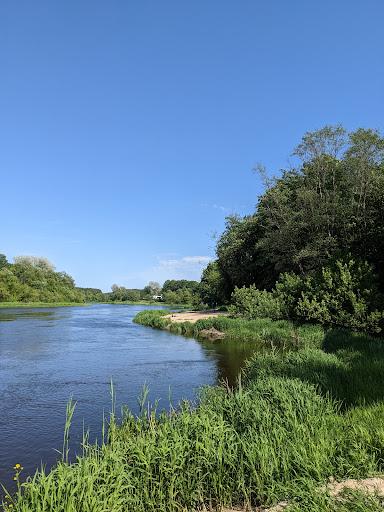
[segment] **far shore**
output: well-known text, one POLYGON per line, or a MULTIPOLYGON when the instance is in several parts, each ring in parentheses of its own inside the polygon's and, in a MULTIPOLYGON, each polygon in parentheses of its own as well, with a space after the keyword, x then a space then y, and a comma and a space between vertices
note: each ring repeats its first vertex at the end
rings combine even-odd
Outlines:
POLYGON ((54 302, 50 303, 44 302, 14 302, 0 302, 0 308, 43 308, 64 307, 68 307, 89 306, 93 304, 129 305, 157 306, 162 306, 181 309, 190 308, 192 305, 180 304, 171 304, 162 302, 148 301, 140 301, 134 302, 130 301, 112 302, 96 302, 92 303, 88 302, 87 303, 65 302, 54 302))
POLYGON ((20 302, 0 302, 0 308, 39 308, 62 307, 86 306, 91 305, 88 303, 81 303, 59 302, 50 303, 42 302, 34 302, 30 303, 20 302))

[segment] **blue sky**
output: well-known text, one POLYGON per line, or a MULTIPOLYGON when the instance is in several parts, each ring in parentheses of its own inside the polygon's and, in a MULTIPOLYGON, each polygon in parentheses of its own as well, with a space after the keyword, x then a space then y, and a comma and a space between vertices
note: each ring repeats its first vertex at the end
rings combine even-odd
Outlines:
POLYGON ((78 285, 108 288, 114 283, 132 287, 167 278, 198 278, 202 267, 214 256, 213 234, 222 232, 226 214, 251 212, 263 187, 251 169, 261 160, 272 173, 288 165, 291 151, 305 131, 340 122, 349 130, 360 126, 384 129, 384 4, 382 0, 254 1, 199 0, 187 1, 3 0, 0 5, 0 216, 0 248, 10 259, 19 254, 43 255, 74 276, 78 285))

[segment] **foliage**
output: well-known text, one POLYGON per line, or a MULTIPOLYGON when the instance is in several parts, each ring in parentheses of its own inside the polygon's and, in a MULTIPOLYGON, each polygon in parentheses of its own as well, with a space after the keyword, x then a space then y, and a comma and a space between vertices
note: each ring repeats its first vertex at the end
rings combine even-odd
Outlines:
POLYGON ((184 280, 166 280, 163 285, 162 289, 162 293, 170 292, 171 291, 176 292, 180 290, 184 290, 187 289, 191 291, 193 293, 197 293, 199 288, 199 281, 187 280, 182 279, 184 280))
POLYGON ((269 376, 277 376, 289 378, 295 378, 315 384, 325 394, 330 394, 342 403, 344 407, 368 404, 373 404, 384 401, 384 390, 382 380, 384 369, 384 347, 382 339, 375 339, 365 335, 353 333, 349 331, 336 329, 325 332, 321 346, 325 351, 308 344, 301 350, 297 351, 261 353, 256 353, 248 363, 247 378, 251 380, 269 376))
POLYGON ((192 290, 188 288, 181 288, 175 291, 171 291, 163 292, 163 299, 166 303, 173 304, 191 304, 195 302, 196 298, 196 294, 194 294, 192 290))
POLYGON ((217 262, 211 262, 204 270, 202 276, 200 286, 200 296, 202 303, 206 304, 211 307, 215 307, 226 302, 227 292, 227 285, 217 262))
POLYGON ((145 299, 145 295, 143 290, 137 289, 130 289, 114 284, 111 289, 112 291, 107 298, 111 301, 122 302, 128 301, 126 302, 138 302, 145 299))
POLYGON ((99 289, 95 288, 88 288, 76 287, 77 290, 84 296, 84 300, 87 302, 102 302, 105 300, 105 296, 103 292, 99 289))
POLYGON ((53 265, 46 258, 41 258, 26 256, 15 257, 15 263, 4 266, 0 269, 0 302, 44 302, 48 303, 67 302, 73 302, 80 303, 85 301, 85 297, 82 291, 76 288, 73 278, 64 272, 56 272, 53 265))
POLYGON ((232 304, 229 310, 234 314, 249 319, 268 317, 273 319, 288 318, 295 320, 316 322, 328 326, 343 326, 351 329, 377 333, 382 330, 384 316, 382 298, 378 291, 378 281, 371 265, 363 261, 357 261, 349 257, 340 260, 332 261, 318 272, 306 277, 301 277, 292 273, 282 274, 274 289, 269 292, 265 290, 259 290, 253 285, 247 288, 236 288, 232 295, 232 304))
POLYGON ((199 320, 194 324, 190 322, 172 323, 169 317, 169 311, 163 310, 147 310, 138 313, 134 319, 134 322, 150 327, 168 330, 173 333, 189 336, 200 337, 202 331, 213 328, 225 334, 225 340, 240 342, 250 342, 258 346, 269 349, 278 347, 284 349, 290 347, 320 347, 324 336, 324 329, 317 325, 296 325, 287 320, 273 321, 268 318, 259 318, 251 321, 240 318, 230 318, 224 315, 199 320))
POLYGON ((367 505, 362 510, 377 510, 377 500, 360 495, 347 497, 346 501, 352 508, 341 508, 319 489, 331 474, 338 479, 349 477, 363 477, 383 470, 384 438, 383 424, 384 408, 381 404, 352 410, 342 415, 337 404, 327 396, 318 394, 313 384, 289 377, 259 375, 234 391, 226 387, 207 388, 202 394, 200 404, 195 408, 185 401, 177 411, 159 413, 142 402, 142 413, 137 417, 126 411, 121 426, 117 426, 115 416, 111 416, 108 440, 100 445, 90 445, 85 438, 83 445, 84 453, 73 465, 63 461, 48 473, 40 469, 33 479, 23 485, 14 503, 19 511, 51 510, 70 512, 113 510, 160 511, 197 510, 207 506, 261 505, 289 498, 291 511, 314 510, 354 510, 353 506, 367 505))
POLYGON ((357 330, 372 332, 380 332, 384 315, 380 298, 378 293, 377 280, 372 268, 367 262, 360 262, 350 258, 343 260, 337 260, 322 268, 320 272, 302 279, 291 275, 283 275, 276 287, 276 293, 282 302, 290 308, 290 317, 317 322, 327 325, 342 326, 357 330))
POLYGON ((6 255, 0 253, 0 271, 3 267, 4 268, 8 266, 8 262, 6 256, 6 255))
MULTIPOLYGON (((283 172, 280 177, 266 180, 266 190, 260 197, 254 214, 243 218, 231 217, 227 220, 226 229, 218 241, 215 283, 215 297, 222 303, 228 301, 234 289, 254 284, 259 289, 271 290, 282 273, 293 273, 303 278, 317 272, 320 267, 327 267, 330 261, 345 258, 349 253, 355 261, 363 260, 373 267, 379 278, 379 293, 384 293, 384 218, 382 214, 384 207, 384 138, 374 130, 359 129, 349 134, 341 127, 327 126, 319 130, 306 133, 294 153, 299 162, 297 166, 283 172)), ((365 324, 358 319, 357 325, 365 324)), ((317 312, 308 314, 318 316, 317 312)))
POLYGON ((158 310, 147 310, 141 311, 134 317, 133 322, 155 328, 165 328, 170 321, 170 320, 162 317, 169 315, 169 311, 165 310, 158 310))
POLYGON ((197 281, 181 280, 167 280, 164 284, 161 291, 163 299, 166 303, 173 304, 192 304, 199 303, 199 284, 197 281))
POLYGON ((280 319, 284 317, 285 309, 284 304, 277 295, 265 290, 260 290, 255 287, 255 284, 248 287, 235 288, 231 298, 231 305, 229 309, 230 313, 241 316, 249 320, 259 318, 263 318, 280 319))
MULTIPOLYGON (((70 512, 114 510, 161 511, 198 510, 206 507, 261 506, 288 499, 287 512, 341 512, 352 511, 377 512, 382 504, 374 497, 359 493, 344 493, 341 499, 332 498, 323 488, 330 475, 338 480, 371 476, 384 471, 384 388, 382 378, 384 367, 384 345, 382 340, 344 330, 325 330, 320 326, 296 326, 287 320, 273 321, 269 319, 247 320, 222 316, 188 324, 191 333, 214 326, 228 333, 235 333, 239 341, 243 332, 257 334, 267 347, 272 338, 276 341, 275 350, 269 353, 259 352, 252 358, 243 378, 235 390, 227 386, 209 387, 202 391, 199 403, 195 406, 187 402, 180 403, 178 408, 160 412, 145 403, 145 393, 141 400, 141 414, 136 417, 126 410, 120 426, 116 424, 115 413, 111 414, 108 437, 99 445, 83 440, 83 454, 72 465, 64 460, 47 473, 43 468, 20 488, 16 497, 8 496, 7 502, 20 511, 50 510, 70 512), (287 349, 283 342, 293 336, 295 340, 290 351, 277 351, 278 347, 287 349)), ((139 313, 134 321, 160 328, 172 328, 167 310, 151 310, 139 313)))
POLYGON ((159 283, 154 281, 150 281, 147 286, 143 289, 145 295, 148 296, 159 295, 161 291, 161 287, 159 283))

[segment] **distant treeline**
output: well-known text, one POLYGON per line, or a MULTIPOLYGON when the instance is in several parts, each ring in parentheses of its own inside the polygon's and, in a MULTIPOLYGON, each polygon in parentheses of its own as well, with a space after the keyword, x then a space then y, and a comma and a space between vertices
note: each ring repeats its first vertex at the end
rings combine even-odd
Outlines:
POLYGON ((166 280, 162 288, 158 282, 151 281, 147 286, 142 289, 131 289, 114 284, 110 293, 106 295, 109 301, 116 302, 130 302, 151 301, 155 300, 160 302, 164 302, 172 304, 195 304, 200 302, 199 287, 199 282, 186 280, 166 280))
POLYGON ((62 302, 79 303, 102 302, 131 302, 150 301, 165 302, 173 304, 191 304, 200 302, 200 297, 198 293, 199 285, 198 281, 176 280, 167 280, 162 287, 156 282, 151 282, 142 289, 130 289, 114 284, 110 293, 103 293, 100 289, 76 287, 73 278, 65 272, 57 272, 53 264, 45 258, 30 256, 19 256, 14 259, 14 263, 9 263, 5 255, 0 254, 0 302, 20 302, 31 303, 38 302, 53 303, 62 302))
POLYGON ((293 154, 299 164, 282 172, 279 178, 267 178, 263 168, 259 169, 265 180, 265 192, 260 196, 254 213, 243 217, 232 216, 227 219, 226 229, 218 241, 216 251, 217 259, 204 270, 200 289, 202 301, 210 305, 232 303, 233 312, 252 318, 263 316, 313 321, 329 325, 337 325, 377 332, 383 329, 384 277, 384 139, 378 132, 370 129, 360 129, 348 134, 341 126, 327 126, 317 131, 306 133, 293 154))

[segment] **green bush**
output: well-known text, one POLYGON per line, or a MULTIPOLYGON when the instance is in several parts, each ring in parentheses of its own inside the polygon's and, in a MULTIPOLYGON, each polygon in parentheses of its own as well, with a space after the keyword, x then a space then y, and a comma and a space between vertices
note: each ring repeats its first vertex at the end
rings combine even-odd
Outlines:
POLYGON ((303 278, 295 274, 282 274, 274 289, 270 292, 263 290, 259 290, 253 285, 247 288, 236 288, 232 295, 232 304, 230 311, 247 319, 266 317, 273 319, 286 318, 293 320, 314 322, 328 326, 336 326, 373 333, 380 333, 384 324, 384 313, 382 309, 383 305, 377 290, 377 279, 372 268, 367 262, 357 261, 351 258, 337 260, 322 269, 314 275, 303 278))
POLYGON ((230 313, 241 316, 249 320, 259 318, 263 318, 280 319, 284 317, 284 306, 279 297, 272 293, 265 290, 260 290, 255 287, 255 284, 248 287, 236 288, 232 294, 231 299, 231 305, 229 308, 230 313))
POLYGON ((337 260, 314 275, 301 279, 297 276, 290 274, 283 275, 276 286, 276 292, 286 306, 291 318, 296 318, 307 321, 312 321, 331 326, 341 326, 356 330, 361 330, 373 333, 381 332, 384 315, 378 296, 377 287, 377 280, 372 268, 367 262, 357 261, 351 258, 347 258, 343 260, 337 260))

